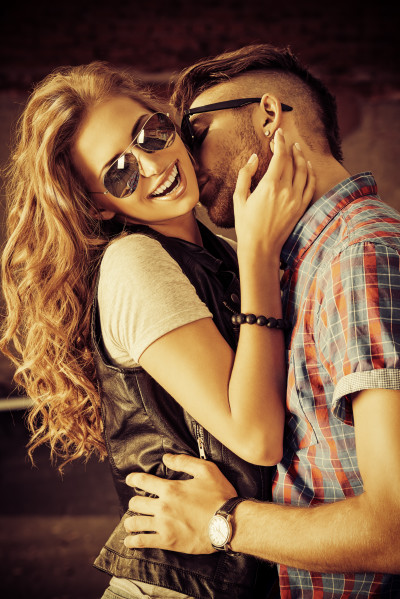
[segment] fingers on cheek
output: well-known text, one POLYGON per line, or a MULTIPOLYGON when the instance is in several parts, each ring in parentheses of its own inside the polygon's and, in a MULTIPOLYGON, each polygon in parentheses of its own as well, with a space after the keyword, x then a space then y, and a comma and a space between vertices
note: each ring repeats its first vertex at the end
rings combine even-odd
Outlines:
POLYGON ((305 161, 304 160, 298 162, 296 168, 296 172, 302 179, 306 180, 308 175, 308 173, 305 161))
POLYGON ((294 146, 293 151, 293 155, 294 161, 298 168, 303 162, 305 165, 305 161, 303 156, 300 150, 294 146))
POLYGON ((274 146, 275 152, 281 155, 285 154, 287 151, 286 145, 284 140, 282 136, 279 136, 274 139, 274 146))

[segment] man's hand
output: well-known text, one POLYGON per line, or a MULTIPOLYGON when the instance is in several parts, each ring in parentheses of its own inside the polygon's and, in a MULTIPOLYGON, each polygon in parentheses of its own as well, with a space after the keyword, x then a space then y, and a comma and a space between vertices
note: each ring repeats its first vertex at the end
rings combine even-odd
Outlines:
POLYGON ((311 163, 306 161, 299 144, 287 145, 282 130, 278 129, 274 136, 273 155, 267 170, 252 192, 251 185, 259 164, 258 156, 254 154, 239 172, 233 199, 235 216, 235 229, 237 238, 239 263, 243 252, 258 255, 258 261, 274 256, 278 260, 284 243, 312 200, 315 191, 316 179, 311 163))
POLYGON ((208 524, 215 511, 220 508, 225 501, 237 495, 236 491, 219 470, 215 464, 186 455, 174 455, 168 454, 163 457, 164 464, 171 470, 187 473, 194 478, 187 480, 168 480, 144 473, 135 473, 128 475, 126 481, 128 485, 158 496, 157 498, 134 496, 129 503, 129 509, 138 514, 126 519, 124 524, 127 532, 133 532, 125 540, 125 545, 130 548, 143 548, 148 547, 164 549, 194 554, 205 554, 214 552, 208 536, 208 524))

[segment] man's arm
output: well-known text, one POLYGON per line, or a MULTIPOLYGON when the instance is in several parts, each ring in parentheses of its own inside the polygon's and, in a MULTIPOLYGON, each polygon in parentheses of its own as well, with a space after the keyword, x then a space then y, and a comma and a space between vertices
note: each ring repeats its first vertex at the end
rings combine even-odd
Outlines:
POLYGON ((342 501, 311 508, 297 508, 247 503, 239 506, 236 511, 237 528, 232 545, 234 550, 252 554, 297 568, 315 571, 353 571, 400 572, 400 437, 399 433, 400 419, 400 391, 375 389, 359 392, 353 402, 353 406, 358 460, 365 491, 359 496, 342 501))
MULTIPOLYGON (((358 460, 365 491, 359 496, 334 503, 313 507, 294 507, 247 501, 238 505, 234 514, 235 530, 231 546, 234 551, 251 554, 275 562, 302 569, 325 572, 364 571, 400 573, 400 390, 373 389, 360 392, 353 399, 353 408, 358 460)), ((130 547, 157 547, 190 553, 208 553, 212 551, 207 533, 208 521, 225 500, 236 494, 231 486, 214 465, 185 456, 168 456, 165 460, 167 467, 194 475, 193 479, 186 481, 167 481, 143 474, 133 474, 128 477, 129 484, 158 495, 158 499, 137 496, 131 500, 130 510, 150 515, 127 518, 126 527, 128 531, 156 531, 155 535, 141 534, 127 536, 125 544, 130 547)))

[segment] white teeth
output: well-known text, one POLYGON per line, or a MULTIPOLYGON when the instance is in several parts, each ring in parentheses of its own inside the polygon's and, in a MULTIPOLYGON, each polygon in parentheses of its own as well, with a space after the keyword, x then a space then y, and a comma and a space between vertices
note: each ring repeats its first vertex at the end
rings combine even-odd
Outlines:
POLYGON ((150 195, 155 196, 163 195, 166 190, 175 182, 175 180, 179 174, 176 165, 175 165, 170 175, 166 181, 161 185, 150 195))

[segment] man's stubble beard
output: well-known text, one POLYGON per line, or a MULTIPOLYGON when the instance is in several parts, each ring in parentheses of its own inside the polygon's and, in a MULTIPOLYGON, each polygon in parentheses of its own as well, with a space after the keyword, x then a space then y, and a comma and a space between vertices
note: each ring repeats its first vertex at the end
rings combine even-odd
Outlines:
POLYGON ((253 191, 267 170, 272 155, 270 152, 256 135, 253 128, 247 127, 243 130, 237 133, 238 141, 238 147, 225 152, 224 160, 216 163, 215 164, 209 186, 213 187, 207 195, 200 196, 200 202, 206 207, 210 220, 217 226, 223 228, 234 228, 234 219, 233 196, 236 186, 237 178, 239 169, 244 166, 252 153, 257 153, 259 160, 259 164, 256 172, 252 179, 250 190, 253 191), (230 169, 228 165, 232 165, 230 169))

